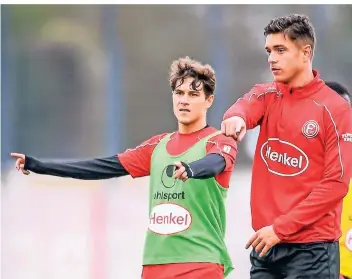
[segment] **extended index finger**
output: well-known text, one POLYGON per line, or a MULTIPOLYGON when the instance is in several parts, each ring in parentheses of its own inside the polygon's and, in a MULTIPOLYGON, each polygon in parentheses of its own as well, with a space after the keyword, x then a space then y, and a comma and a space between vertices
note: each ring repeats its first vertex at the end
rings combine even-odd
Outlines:
POLYGON ((11 156, 15 158, 18 158, 25 159, 25 155, 24 154, 16 153, 10 153, 11 156))

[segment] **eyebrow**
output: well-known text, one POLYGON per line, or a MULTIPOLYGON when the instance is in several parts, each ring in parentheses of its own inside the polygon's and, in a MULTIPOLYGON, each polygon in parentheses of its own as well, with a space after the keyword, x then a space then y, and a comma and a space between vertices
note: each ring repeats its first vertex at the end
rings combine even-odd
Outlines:
MULTIPOLYGON (((275 45, 274 44, 273 49, 282 48, 286 48, 286 46, 282 45, 278 44, 280 45, 275 45)), ((264 48, 267 50, 269 50, 269 47, 267 46, 264 48)))
MULTIPOLYGON (((191 90, 187 92, 191 93, 200 93, 200 91, 194 90, 191 90)), ((183 90, 177 89, 176 88, 175 92, 185 92, 183 90)))

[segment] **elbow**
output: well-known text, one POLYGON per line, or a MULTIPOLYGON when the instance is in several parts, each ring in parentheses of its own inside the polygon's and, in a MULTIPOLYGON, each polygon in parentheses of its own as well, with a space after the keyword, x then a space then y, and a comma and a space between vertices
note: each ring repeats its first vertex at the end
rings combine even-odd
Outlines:
POLYGON ((224 161, 216 165, 216 168, 215 168, 208 172, 205 178, 211 178, 215 177, 224 171, 224 170, 226 166, 224 161))
POLYGON ((207 178, 211 178, 214 177, 220 173, 221 172, 215 170, 211 172, 207 175, 207 178))
POLYGON ((348 182, 347 182, 343 180, 338 180, 334 186, 333 192, 336 199, 337 200, 342 200, 347 194, 349 190, 349 187, 348 182))
POLYGON ((341 188, 341 197, 344 198, 347 194, 349 190, 349 183, 343 182, 341 188))
POLYGON ((331 198, 340 200, 344 198, 347 194, 349 190, 349 180, 351 179, 344 177, 336 177, 337 175, 334 177, 329 177, 324 178, 321 182, 324 186, 324 188, 328 189, 329 194, 331 198))
POLYGON ((337 191, 340 196, 340 198, 344 198, 347 194, 349 190, 350 177, 345 174, 343 178, 336 181, 338 184, 336 188, 340 189, 337 191))

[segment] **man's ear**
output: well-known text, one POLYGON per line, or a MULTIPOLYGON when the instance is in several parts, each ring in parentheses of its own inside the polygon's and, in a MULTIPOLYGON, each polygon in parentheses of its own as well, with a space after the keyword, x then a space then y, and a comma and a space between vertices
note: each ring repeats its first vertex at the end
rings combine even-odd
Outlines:
POLYGON ((206 100, 207 102, 207 108, 210 108, 212 106, 214 99, 214 95, 213 94, 209 96, 208 96, 206 100))
POLYGON ((313 55, 313 51, 311 45, 305 45, 301 48, 303 48, 303 56, 304 62, 306 62, 312 60, 313 55))

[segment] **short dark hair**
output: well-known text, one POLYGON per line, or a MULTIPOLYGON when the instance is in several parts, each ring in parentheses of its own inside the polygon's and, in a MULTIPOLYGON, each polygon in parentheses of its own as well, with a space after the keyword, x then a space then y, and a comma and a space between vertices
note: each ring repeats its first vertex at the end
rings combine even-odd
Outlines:
POLYGON ((183 58, 180 58, 172 62, 170 69, 170 77, 169 79, 170 85, 173 91, 175 90, 176 84, 178 80, 181 80, 181 85, 186 77, 193 77, 194 79, 191 85, 193 90, 197 90, 202 83, 203 89, 207 98, 214 94, 216 81, 215 76, 215 72, 211 66, 207 64, 205 65, 198 61, 191 58, 187 56, 183 58))
POLYGON ((314 53, 315 43, 316 45, 316 40, 314 28, 311 23, 308 17, 304 15, 294 14, 289 15, 272 19, 269 23, 264 29, 264 35, 267 36, 271 34, 275 34, 280 33, 287 34, 289 38, 293 41, 301 41, 307 43, 311 46, 312 50, 312 54, 314 53))
POLYGON ((341 84, 337 82, 329 81, 331 82, 327 81, 329 82, 325 82, 326 85, 336 92, 341 96, 344 95, 348 95, 351 100, 351 94, 350 94, 346 87, 345 87, 341 84))

